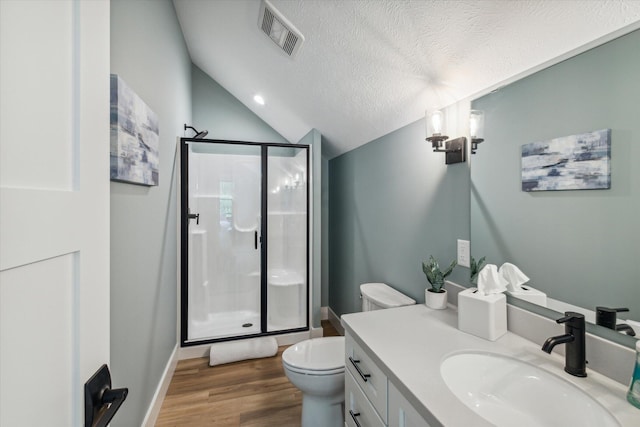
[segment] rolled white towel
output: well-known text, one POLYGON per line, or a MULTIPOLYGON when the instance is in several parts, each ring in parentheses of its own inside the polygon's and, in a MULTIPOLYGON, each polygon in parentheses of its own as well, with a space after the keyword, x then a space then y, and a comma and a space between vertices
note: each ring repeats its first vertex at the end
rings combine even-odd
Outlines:
POLYGON ((277 340, 273 337, 262 337, 258 338, 212 344, 210 351, 210 360, 209 365, 212 366, 244 360, 274 356, 278 350, 277 340))

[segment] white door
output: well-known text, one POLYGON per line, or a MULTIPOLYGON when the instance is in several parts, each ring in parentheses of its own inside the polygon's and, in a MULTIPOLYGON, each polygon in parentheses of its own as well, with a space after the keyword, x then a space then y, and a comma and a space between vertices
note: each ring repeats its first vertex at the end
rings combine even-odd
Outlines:
POLYGON ((53 0, 0 0, 0 426, 80 426, 84 423, 83 383, 103 364, 109 362, 109 116, 109 1, 53 0))

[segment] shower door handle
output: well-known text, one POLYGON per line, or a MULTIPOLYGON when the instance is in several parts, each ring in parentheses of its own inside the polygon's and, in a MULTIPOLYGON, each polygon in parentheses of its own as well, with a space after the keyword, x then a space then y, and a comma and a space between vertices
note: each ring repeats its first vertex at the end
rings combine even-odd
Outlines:
POLYGON ((257 251, 258 248, 258 234, 257 229, 254 233, 254 246, 257 251))
POLYGON ((199 213, 197 214, 192 214, 191 215, 190 210, 188 210, 187 217, 189 219, 196 219, 196 224, 199 225, 199 213))
POLYGON ((358 417, 362 414, 359 412, 355 413, 353 410, 349 410, 349 413, 352 419, 356 425, 357 427, 361 427, 361 425, 358 420, 357 417, 358 417))

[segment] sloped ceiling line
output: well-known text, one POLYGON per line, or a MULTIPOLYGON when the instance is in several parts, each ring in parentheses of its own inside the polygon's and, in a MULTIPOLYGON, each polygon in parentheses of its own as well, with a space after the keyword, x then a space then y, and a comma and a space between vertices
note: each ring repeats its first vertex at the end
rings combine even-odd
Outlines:
POLYGON ((509 1, 499 0, 271 0, 272 4, 306 37, 304 47, 292 61, 262 34, 258 24, 260 0, 173 0, 193 62, 288 140, 296 143, 313 128, 319 130, 329 144, 328 153, 332 158, 422 118, 427 107, 444 107, 640 20, 640 0, 603 1, 581 0, 556 1, 548 0, 509 1), (266 106, 258 106, 252 99, 257 92, 266 98, 266 106))

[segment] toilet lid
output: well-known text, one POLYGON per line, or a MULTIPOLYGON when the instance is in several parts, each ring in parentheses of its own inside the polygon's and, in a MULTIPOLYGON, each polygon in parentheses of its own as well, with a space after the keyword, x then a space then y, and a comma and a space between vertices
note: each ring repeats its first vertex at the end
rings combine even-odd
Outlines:
POLYGON ((390 308, 408 305, 412 305, 416 303, 415 300, 403 294, 383 283, 365 283, 360 286, 360 290, 361 294, 383 308, 390 308))
POLYGON ((288 348, 283 352, 282 357, 283 362, 288 365, 295 368, 311 371, 321 371, 334 370, 344 368, 345 346, 344 337, 327 337, 311 339, 300 342, 288 348))

